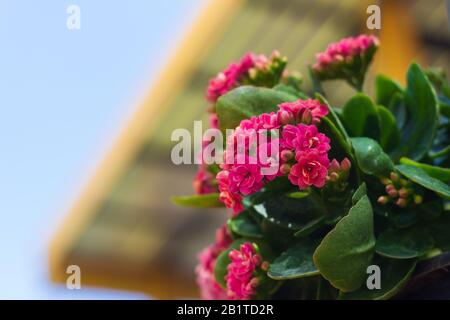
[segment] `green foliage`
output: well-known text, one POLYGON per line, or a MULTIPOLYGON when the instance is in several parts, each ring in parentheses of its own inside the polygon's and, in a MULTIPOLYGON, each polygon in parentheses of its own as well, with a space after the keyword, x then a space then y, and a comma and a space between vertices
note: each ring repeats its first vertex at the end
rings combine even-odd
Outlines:
POLYGON ((387 155, 376 141, 369 138, 361 137, 356 138, 351 138, 352 143, 355 153, 359 168, 366 174, 373 175, 381 177, 385 177, 389 176, 390 172, 394 171, 394 165, 392 161, 388 155, 387 155))
POLYGON ((249 210, 245 210, 238 215, 228 220, 228 226, 230 230, 238 235, 245 237, 252 238, 261 238, 263 237, 261 229, 259 225, 250 215, 249 210))
POLYGON ((379 139, 380 145, 384 150, 388 152, 392 150, 399 145, 400 137, 400 132, 397 126, 396 120, 394 116, 388 109, 381 105, 376 106, 379 119, 380 129, 380 137, 379 139))
POLYGON ((440 180, 444 182, 450 182, 450 169, 437 166, 435 166, 423 163, 420 163, 404 157, 400 159, 400 163, 406 165, 413 166, 421 169, 427 173, 432 178, 440 180))
POLYGON ((321 199, 315 192, 311 192, 307 197, 300 198, 291 198, 288 194, 278 193, 267 193, 264 198, 260 203, 254 205, 253 208, 257 214, 271 223, 293 230, 300 230, 311 221, 326 214, 326 210, 321 199))
POLYGON ((375 79, 376 103, 384 106, 389 107, 393 101, 396 94, 401 93, 403 90, 399 84, 391 79, 383 75, 378 75, 375 79))
POLYGON ((380 267, 381 274, 380 289, 375 289, 369 290, 366 285, 356 291, 348 293, 342 293, 339 295, 339 299, 346 300, 385 300, 389 299, 399 292, 400 292, 410 278, 415 269, 417 260, 413 259, 407 260, 397 260, 384 258, 376 261, 376 265, 380 267))
POLYGON ((283 91, 279 91, 267 88, 248 86, 241 86, 220 97, 216 104, 216 110, 219 120, 220 125, 223 130, 236 128, 239 124, 241 120, 265 113, 276 111, 278 104, 288 101, 294 101, 298 99, 297 97, 283 91))
POLYGON ((342 112, 342 116, 348 129, 350 136, 355 137, 360 137, 362 136, 371 138, 377 140, 380 138, 380 125, 377 110, 374 104, 370 98, 364 94, 358 93, 349 100, 344 106, 342 112))
POLYGON ((438 106, 435 92, 423 71, 418 64, 413 63, 408 70, 407 79, 407 87, 404 93, 404 100, 407 115, 405 124, 401 132, 401 142, 397 148, 390 153, 392 157, 397 160, 404 156, 408 157, 414 160, 421 160, 431 147, 436 133, 438 122, 438 106))
POLYGON ((429 175, 426 171, 419 167, 405 164, 397 165, 396 168, 400 173, 412 181, 423 187, 436 193, 443 198, 450 199, 450 189, 449 185, 429 175))
POLYGON ((180 196, 172 197, 172 201, 176 204, 180 206, 189 207, 199 208, 218 207, 224 207, 224 205, 219 199, 219 193, 212 193, 208 194, 200 195, 180 196))
POLYGON ((429 231, 425 228, 421 227, 412 227, 414 228, 402 229, 390 229, 384 232, 377 238, 376 247, 376 252, 385 257, 397 259, 408 259, 417 258, 423 256, 433 248, 434 243, 429 231))
POLYGON ((347 216, 338 222, 333 230, 325 236, 321 243, 314 253, 313 259, 322 276, 328 280, 332 285, 344 292, 350 292, 358 289, 365 282, 366 276, 366 270, 372 259, 375 243, 372 206, 367 196, 363 196, 350 210, 347 216))
POLYGON ((307 277, 315 276, 319 274, 319 272, 313 262, 313 254, 318 244, 318 240, 305 240, 295 245, 284 252, 272 262, 268 271, 268 276, 276 280, 284 280, 307 277))

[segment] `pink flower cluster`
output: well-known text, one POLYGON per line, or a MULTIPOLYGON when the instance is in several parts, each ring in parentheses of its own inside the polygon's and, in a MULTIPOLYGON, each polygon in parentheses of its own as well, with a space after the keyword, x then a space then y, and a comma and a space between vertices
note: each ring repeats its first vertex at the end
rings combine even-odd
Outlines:
POLYGON ((321 188, 325 183, 329 165, 328 152, 330 148, 330 139, 323 134, 318 132, 316 125, 320 122, 320 118, 328 113, 327 107, 316 100, 308 99, 280 104, 277 112, 269 113, 241 121, 241 123, 227 139, 227 146, 224 156, 224 162, 221 166, 222 171, 218 172, 217 179, 221 201, 236 214, 243 210, 241 202, 242 197, 252 194, 258 191, 268 182, 279 176, 289 174, 289 181, 303 189, 312 185, 321 188), (278 136, 273 134, 267 135, 268 130, 277 129, 278 136), (267 138, 261 140, 261 134, 267 138))
POLYGON ((231 261, 227 268, 228 272, 225 278, 228 297, 234 300, 246 300, 250 299, 255 295, 258 284, 258 278, 255 273, 263 264, 262 257, 257 253, 253 243, 246 242, 240 246, 239 250, 234 249, 228 254, 231 261))
POLYGON ((328 158, 328 152, 330 149, 330 140, 326 135, 319 133, 317 127, 313 125, 297 124, 299 125, 286 125, 282 132, 282 142, 285 148, 283 153, 284 159, 288 160, 281 168, 282 172, 290 174, 288 176, 291 183, 299 186, 300 189, 305 189, 312 185, 319 188, 323 187, 326 183, 326 179, 330 162, 328 158), (294 157, 294 161, 290 160, 294 157))
POLYGON ((313 70, 320 72, 328 68, 333 65, 339 64, 342 62, 349 62, 353 61, 354 57, 359 55, 363 55, 370 47, 374 46, 378 46, 379 42, 378 38, 374 36, 370 35, 360 35, 356 37, 351 37, 345 38, 335 43, 330 44, 325 51, 316 54, 316 62, 313 66, 313 70))
POLYGON ((227 293, 215 280, 214 269, 217 258, 220 254, 230 246, 232 239, 226 226, 223 226, 216 231, 216 242, 203 250, 199 255, 199 264, 196 268, 197 283, 200 289, 201 299, 212 300, 226 299, 228 298, 227 293))
POLYGON ((210 80, 208 86, 206 95, 206 99, 210 102, 214 103, 219 97, 229 91, 233 88, 237 86, 241 77, 248 72, 250 68, 254 67, 254 55, 251 53, 246 53, 240 60, 238 63, 231 63, 226 69, 221 72, 215 77, 210 80))
POLYGON ((272 72, 282 72, 284 68, 285 58, 281 56, 278 51, 273 51, 269 57, 262 54, 247 53, 236 63, 232 63, 224 70, 220 72, 213 78, 209 82, 206 94, 206 100, 214 104, 220 96, 241 84, 252 79, 258 82, 252 84, 267 86, 267 83, 260 83, 255 79, 261 76, 268 75, 272 72))

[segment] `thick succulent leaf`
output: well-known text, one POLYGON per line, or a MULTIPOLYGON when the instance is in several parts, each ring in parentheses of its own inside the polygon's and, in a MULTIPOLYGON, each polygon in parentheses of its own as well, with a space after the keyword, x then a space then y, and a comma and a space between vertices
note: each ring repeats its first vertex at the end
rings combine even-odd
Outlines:
POLYGON ((355 154, 359 167, 364 173, 377 176, 388 176, 394 169, 394 165, 392 161, 388 155, 387 155, 376 141, 369 138, 361 137, 351 138, 355 154))
POLYGON ((269 113, 278 110, 278 104, 288 101, 294 101, 298 99, 297 97, 285 92, 262 87, 242 86, 232 90, 219 98, 216 104, 216 112, 218 116, 220 125, 223 130, 236 128, 242 120, 264 113, 269 113))
POLYGON ((449 185, 431 176, 421 168, 411 165, 404 164, 400 165, 397 165, 396 168, 400 173, 415 183, 420 185, 425 188, 435 192, 440 196, 446 199, 450 199, 450 189, 449 185))
POLYGON ((357 189, 354 193, 352 197, 352 205, 355 205, 363 196, 367 194, 367 188, 365 183, 362 183, 357 189))
POLYGON ((377 253, 385 257, 397 259, 410 259, 420 257, 424 255, 432 249, 433 249, 434 242, 429 231, 421 226, 404 229, 389 229, 381 234, 377 239, 375 249, 377 253))
POLYGON ((407 119, 402 131, 401 143, 390 155, 397 160, 404 156, 408 157, 414 160, 420 160, 428 151, 431 147, 435 136, 438 124, 438 104, 436 95, 434 90, 428 79, 418 64, 412 63, 408 71, 407 78, 407 87, 404 94, 404 100, 407 112, 407 119))
POLYGON ((403 90, 399 84, 386 76, 382 75, 378 75, 375 79, 376 102, 387 107, 390 105, 392 100, 393 100, 396 93, 401 93, 403 90))
POLYGON ((235 233, 239 235, 244 237, 255 238, 261 238, 263 237, 261 229, 259 225, 254 220, 250 215, 248 210, 245 210, 234 217, 228 220, 228 225, 230 230, 235 233))
POLYGON ((398 144, 400 140, 400 133, 397 127, 396 119, 392 113, 388 109, 381 105, 376 106, 376 107, 379 118, 380 128, 380 139, 379 139, 381 147, 388 152, 394 149, 398 144))
POLYGON ((319 272, 314 264, 312 257, 315 250, 318 244, 318 241, 310 240, 305 240, 288 249, 288 250, 284 252, 269 265, 268 276, 276 280, 283 280, 307 277, 318 275, 319 272))
POLYGON ((323 216, 326 212, 326 210, 319 196, 315 192, 311 192, 307 197, 299 198, 291 198, 289 194, 277 193, 267 193, 263 200, 253 207, 255 212, 268 221, 274 224, 293 230, 300 230, 311 221, 323 216))
POLYGON ((178 196, 172 197, 172 201, 176 204, 180 206, 200 208, 217 207, 224 207, 224 205, 219 199, 219 193, 212 193, 208 194, 200 195, 182 196, 178 196))
POLYGON ((384 258, 376 264, 380 267, 381 275, 381 281, 380 279, 381 289, 368 289, 366 285, 356 291, 348 293, 342 293, 339 295, 339 299, 344 300, 386 300, 391 298, 403 289, 414 272, 417 260, 413 259, 409 260, 397 260, 384 258))
POLYGON ((333 230, 327 234, 315 252, 313 257, 314 261, 322 276, 328 280, 333 286, 344 292, 350 292, 358 289, 364 282, 366 278, 366 270, 372 259, 375 243, 373 220, 373 209, 367 196, 363 196, 350 210, 348 214, 338 222, 333 230))
POLYGON ((437 166, 434 166, 414 161, 408 158, 404 157, 400 159, 400 163, 403 164, 412 166, 417 167, 421 169, 426 172, 429 176, 447 183, 450 182, 450 169, 437 166))
POLYGON ((345 124, 350 136, 354 137, 358 137, 362 136, 371 138, 377 140, 380 138, 380 126, 379 117, 375 106, 371 99, 366 94, 358 93, 349 100, 343 107, 342 114, 345 124))

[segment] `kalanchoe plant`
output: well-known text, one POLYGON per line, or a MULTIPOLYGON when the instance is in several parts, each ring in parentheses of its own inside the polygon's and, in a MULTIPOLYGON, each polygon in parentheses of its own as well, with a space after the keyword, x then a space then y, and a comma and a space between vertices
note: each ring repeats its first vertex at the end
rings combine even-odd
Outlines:
POLYGON ((217 231, 217 241, 202 251, 196 272, 202 298, 209 299, 369 299, 414 298, 424 285, 441 284, 440 278, 449 276, 443 270, 450 265, 450 170, 447 166, 450 162, 450 86, 444 73, 434 70, 425 71, 416 63, 410 64, 405 88, 386 76, 376 76, 375 100, 359 91, 342 106, 331 106, 319 91, 321 80, 342 79, 361 90, 365 74, 378 45, 377 37, 361 35, 330 45, 310 69, 314 88, 313 92, 301 91, 301 78, 285 70, 287 60, 276 52, 269 58, 248 53, 237 64, 232 64, 209 83, 207 99, 211 104, 211 127, 235 130, 226 138, 222 164, 202 164, 193 185, 198 195, 173 198, 177 204, 198 207, 227 206, 231 213, 227 223, 217 231), (368 271, 373 264, 381 269, 381 288, 370 290, 367 286, 368 271))

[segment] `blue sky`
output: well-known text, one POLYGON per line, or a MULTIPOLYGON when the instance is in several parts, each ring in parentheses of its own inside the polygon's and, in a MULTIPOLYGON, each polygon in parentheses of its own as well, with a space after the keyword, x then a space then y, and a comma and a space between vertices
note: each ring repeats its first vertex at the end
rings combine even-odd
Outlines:
POLYGON ((45 298, 142 298, 138 294, 96 289, 69 290, 49 284, 46 261, 48 241, 70 205, 117 134, 124 121, 143 96, 154 78, 166 61, 166 57, 175 47, 205 1, 180 0, 160 1, 136 0, 132 1, 84 0, 60 1, 0 0, 0 151, 0 298, 45 298), (67 8, 72 3, 81 8, 81 30, 71 30, 66 28, 67 8))

